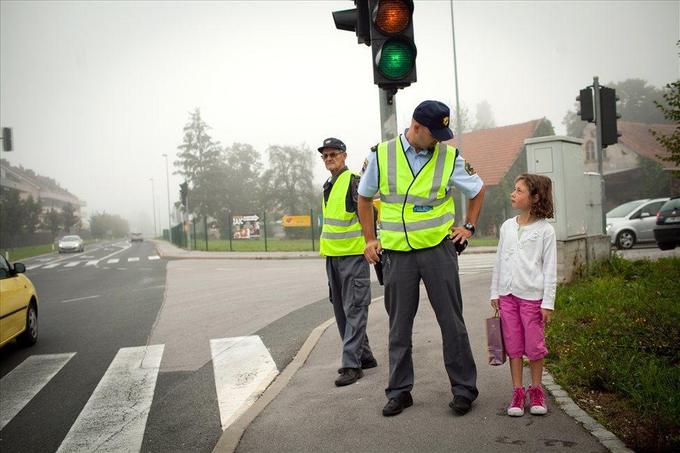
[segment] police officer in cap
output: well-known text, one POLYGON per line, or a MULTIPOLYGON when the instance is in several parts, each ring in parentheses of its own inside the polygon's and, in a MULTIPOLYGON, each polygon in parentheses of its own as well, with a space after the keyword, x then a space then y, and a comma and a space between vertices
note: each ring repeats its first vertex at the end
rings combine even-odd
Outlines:
POLYGON ((362 233, 362 228, 357 215, 357 188, 361 177, 350 172, 345 164, 346 156, 346 146, 340 139, 330 137, 326 139, 318 149, 326 167, 331 175, 323 187, 323 224, 320 242, 320 253, 326 257, 326 267, 330 292, 330 300, 333 305, 336 322, 343 342, 341 367, 338 371, 340 375, 335 382, 335 386, 344 386, 354 383, 364 375, 362 369, 377 367, 377 363, 370 348, 366 332, 369 305, 371 300, 369 266, 364 257, 365 242, 362 233))
POLYGON ((439 101, 423 101, 414 111, 410 127, 397 137, 374 147, 367 160, 366 168, 359 185, 359 214, 366 242, 364 255, 371 265, 382 259, 386 306, 389 318, 389 380, 386 394, 388 401, 383 410, 383 416, 395 416, 413 404, 411 393, 414 383, 411 342, 413 322, 418 307, 420 282, 423 281, 442 334, 444 362, 454 398, 449 405, 458 416, 467 413, 478 394, 476 383, 476 369, 464 321, 455 242, 465 241, 474 234, 485 191, 482 180, 454 147, 443 142, 454 138, 449 126, 449 108, 439 101), (454 226, 454 201, 451 191, 455 187, 470 198, 465 225, 454 226), (376 239, 372 228, 367 228, 373 221, 372 199, 379 191, 381 200, 380 239, 376 239))

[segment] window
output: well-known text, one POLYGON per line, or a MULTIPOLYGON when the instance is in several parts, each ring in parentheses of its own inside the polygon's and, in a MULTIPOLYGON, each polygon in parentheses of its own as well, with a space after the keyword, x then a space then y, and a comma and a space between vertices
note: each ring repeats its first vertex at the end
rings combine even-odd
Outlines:
POLYGON ((0 256, 0 279, 4 279, 10 276, 10 268, 8 263, 5 259, 5 258, 0 256))
POLYGON ((666 201, 659 201, 661 202, 656 202, 645 205, 641 210, 641 212, 647 212, 654 216, 656 215, 660 208, 665 202, 666 201))

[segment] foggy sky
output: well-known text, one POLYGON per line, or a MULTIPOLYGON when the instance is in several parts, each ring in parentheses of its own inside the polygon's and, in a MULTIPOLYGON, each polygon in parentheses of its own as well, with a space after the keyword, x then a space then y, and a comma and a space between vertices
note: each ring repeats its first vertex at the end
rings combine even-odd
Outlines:
MULTIPOLYGON (((164 152, 169 155, 171 173, 189 111, 199 106, 214 138, 226 146, 236 142, 250 143, 262 153, 271 144, 307 145, 315 149, 327 135, 339 137, 348 145, 348 165, 358 171, 370 147, 380 140, 378 92, 372 80, 370 47, 357 45, 355 34, 336 30, 330 12, 354 6, 348 1, 212 2, 2 2, 0 8, 0 122, 14 129, 15 151, 1 157, 52 178, 87 203, 89 214, 103 210, 129 218, 133 227, 145 217, 147 232, 152 218, 150 177, 154 179, 156 202, 163 227, 168 224, 164 152)), ((498 127, 547 116, 559 134, 566 133, 562 121, 566 111, 573 108, 575 95, 597 75, 602 83, 640 77, 658 88, 680 77, 677 42, 680 37, 680 7, 678 2, 550 2, 456 2, 454 6, 460 99, 473 115, 477 102, 489 101, 498 127)), ((416 1, 414 19, 418 82, 397 94, 398 127, 407 127, 414 107, 423 99, 439 99, 455 107, 450 7, 448 1, 416 1)), ((180 176, 170 175, 170 201, 177 201, 180 176)), ((315 166, 315 179, 320 185, 327 175, 320 159, 315 166)))

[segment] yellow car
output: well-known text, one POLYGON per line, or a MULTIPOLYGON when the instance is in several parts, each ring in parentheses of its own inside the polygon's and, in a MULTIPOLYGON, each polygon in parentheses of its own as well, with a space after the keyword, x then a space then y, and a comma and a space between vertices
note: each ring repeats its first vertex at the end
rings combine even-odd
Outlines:
POLYGON ((38 298, 32 282, 24 275, 25 267, 22 263, 11 264, 0 254, 0 348, 15 338, 22 346, 31 346, 36 343, 38 335, 38 298))

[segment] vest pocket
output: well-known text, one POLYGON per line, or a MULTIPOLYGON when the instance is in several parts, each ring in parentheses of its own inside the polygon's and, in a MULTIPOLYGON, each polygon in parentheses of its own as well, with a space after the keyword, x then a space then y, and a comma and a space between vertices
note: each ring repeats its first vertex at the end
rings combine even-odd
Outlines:
POLYGON ((362 306, 366 306, 370 305, 370 279, 360 278, 354 278, 353 281, 353 300, 352 304, 356 307, 362 306))

